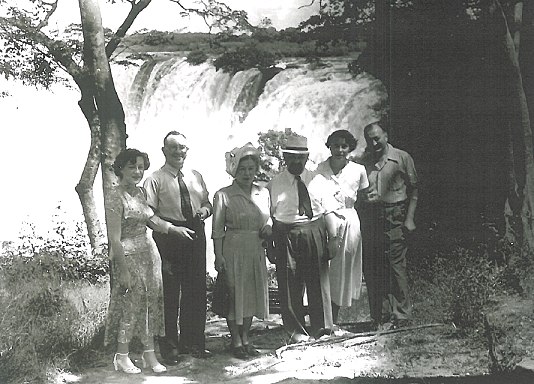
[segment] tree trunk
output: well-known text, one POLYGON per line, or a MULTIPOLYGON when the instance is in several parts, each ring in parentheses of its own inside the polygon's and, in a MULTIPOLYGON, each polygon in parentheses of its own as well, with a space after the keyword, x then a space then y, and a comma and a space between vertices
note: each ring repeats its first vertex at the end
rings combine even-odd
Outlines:
POLYGON ((126 145, 126 132, 124 111, 115 88, 107 55, 106 55, 104 34, 98 0, 79 0, 83 34, 84 38, 84 61, 94 81, 94 97, 97 108, 100 125, 100 142, 101 146, 100 159, 103 181, 104 205, 108 206, 111 189, 118 183, 112 168, 112 164, 116 156, 126 145))
POLYGON ((534 223, 533 219, 534 201, 534 151, 528 106, 523 85, 522 77, 515 45, 508 24, 506 17, 499 0, 493 0, 490 7, 490 13, 495 17, 497 30, 511 70, 512 86, 514 96, 513 107, 516 113, 512 114, 520 117, 516 121, 512 121, 512 128, 513 132, 522 138, 521 142, 524 162, 525 176, 525 181, 521 211, 522 233, 522 247, 524 257, 529 256, 531 251, 534 250, 534 223))
MULTIPOLYGON (((88 123, 91 137, 90 146, 85 164, 78 184, 75 189, 78 194, 82 208, 93 253, 100 254, 104 251, 105 240, 96 208, 93 186, 101 162, 101 125, 95 100, 95 92, 94 81, 92 77, 83 76, 83 79, 77 81, 82 95, 78 104, 88 123)), ((133 4, 126 18, 106 46, 105 51, 107 62, 139 14, 150 4, 152 0, 142 0, 133 4)), ((91 67, 91 58, 98 57, 102 60, 101 54, 97 57, 86 44, 84 48, 85 66, 91 67)), ((117 109, 119 121, 124 121, 122 106, 117 109)), ((98 26, 86 23, 86 27, 98 28, 98 26)), ((107 178, 113 183, 113 174, 107 178)), ((110 97, 114 98, 112 90, 110 97)), ((120 144, 121 148, 126 144, 120 144)), ((100 39, 97 44, 104 40, 100 39)), ((122 135, 126 136, 125 130, 122 135)))
POLYGON ((78 104, 88 123, 91 135, 90 147, 80 179, 75 189, 78 194, 81 204, 93 253, 100 254, 104 251, 104 238, 96 207, 93 190, 94 181, 99 168, 100 160, 101 141, 100 140, 100 123, 94 102, 92 86, 91 87, 90 78, 86 85, 80 84, 82 96, 78 104))

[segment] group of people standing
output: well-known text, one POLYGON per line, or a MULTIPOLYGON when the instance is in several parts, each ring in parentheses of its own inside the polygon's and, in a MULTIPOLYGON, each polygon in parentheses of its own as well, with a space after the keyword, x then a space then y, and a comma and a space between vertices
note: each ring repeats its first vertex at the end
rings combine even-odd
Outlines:
POLYGON ((232 184, 216 192, 212 205, 202 176, 196 171, 183 166, 189 146, 185 136, 177 131, 168 132, 163 143, 164 165, 145 180, 142 188, 137 186, 149 164, 147 154, 134 149, 126 149, 116 157, 114 168, 120 182, 106 208, 112 266, 112 291, 106 327, 106 343, 118 343, 114 361, 115 369, 128 373, 140 372, 128 356, 128 345, 133 335, 138 336, 144 347, 142 364, 157 373, 166 371, 166 367, 159 363, 154 352, 154 338, 157 337, 162 361, 167 365, 176 365, 180 354, 186 353, 198 358, 210 358, 211 352, 205 349, 206 289, 206 238, 203 221, 213 214, 212 236, 215 256, 215 270, 223 274, 229 293, 229 307, 226 318, 232 341, 231 353, 242 360, 260 354, 248 338, 253 318, 264 319, 269 313, 269 306, 266 257, 275 264, 283 326, 294 343, 331 333, 337 321, 339 308, 349 306, 360 297, 363 276, 366 282, 372 320, 377 327, 400 325, 411 317, 411 308, 406 271, 406 235, 415 229, 414 217, 417 201, 417 177, 411 155, 388 144, 387 129, 383 122, 376 121, 363 128, 367 146, 361 165, 348 159, 358 143, 350 132, 343 130, 334 131, 325 142, 332 155, 313 171, 305 168, 309 155, 306 137, 290 132, 281 148, 286 168, 263 187, 254 182, 260 168, 260 151, 249 143, 225 153, 226 170, 233 178, 232 184), (152 229, 152 239, 147 234, 147 226, 152 229), (310 326, 304 321, 309 314, 310 326), (307 307, 303 304, 306 292, 307 307))

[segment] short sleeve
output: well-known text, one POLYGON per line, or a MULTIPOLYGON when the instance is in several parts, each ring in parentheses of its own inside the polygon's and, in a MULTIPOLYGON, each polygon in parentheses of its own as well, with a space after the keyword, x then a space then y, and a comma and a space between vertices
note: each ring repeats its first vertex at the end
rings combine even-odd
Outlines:
POLYGON ((213 210, 212 229, 212 239, 217 239, 225 237, 225 230, 226 208, 227 207, 226 194, 221 191, 217 191, 214 196, 213 210))
POLYGON ((360 170, 360 175, 359 190, 361 190, 369 187, 369 183, 367 175, 367 173, 364 166, 362 165, 359 166, 360 170))
POLYGON ((417 187, 418 179, 414 163, 412 156, 407 153, 406 153, 404 161, 406 170, 406 174, 408 183, 413 187, 417 187))
POLYGON ((107 204, 105 208, 107 214, 113 214, 118 216, 122 218, 124 209, 122 200, 120 196, 119 191, 115 189, 113 189, 110 193, 109 197, 107 200, 107 204))

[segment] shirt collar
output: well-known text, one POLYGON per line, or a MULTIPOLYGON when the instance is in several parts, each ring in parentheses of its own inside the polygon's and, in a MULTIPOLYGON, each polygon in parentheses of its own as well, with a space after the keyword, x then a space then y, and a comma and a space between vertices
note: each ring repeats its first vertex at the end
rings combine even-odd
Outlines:
POLYGON ((177 169, 166 163, 162 168, 165 171, 169 173, 175 178, 179 175, 180 172, 181 171, 177 169))
POLYGON ((243 196, 249 199, 253 196, 259 194, 259 188, 260 188, 257 184, 253 183, 252 186, 251 195, 252 196, 248 196, 239 186, 235 181, 234 181, 231 186, 228 190, 229 195, 232 196, 236 196, 238 195, 243 196))
POLYGON ((398 149, 397 149, 390 144, 389 143, 387 144, 388 148, 388 152, 387 156, 383 161, 375 162, 373 158, 372 154, 366 151, 363 160, 364 164, 372 165, 376 167, 377 169, 381 169, 388 161, 393 161, 397 163, 399 163, 401 159, 398 149))
MULTIPOLYGON (((291 185, 295 184, 296 183, 296 179, 295 175, 291 174, 286 168, 283 173, 284 177, 285 177, 287 182, 291 185)), ((302 177, 304 173, 304 170, 303 173, 300 175, 302 179, 302 177)))

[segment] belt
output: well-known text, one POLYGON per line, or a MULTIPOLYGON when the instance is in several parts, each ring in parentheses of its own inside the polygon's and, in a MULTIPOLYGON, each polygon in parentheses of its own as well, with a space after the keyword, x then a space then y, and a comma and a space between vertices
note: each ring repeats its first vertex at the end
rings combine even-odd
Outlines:
POLYGON ((367 203, 360 205, 364 208, 382 207, 389 208, 387 207, 392 207, 401 206, 407 203, 407 200, 401 200, 403 201, 388 203, 390 202, 377 202, 367 203))

